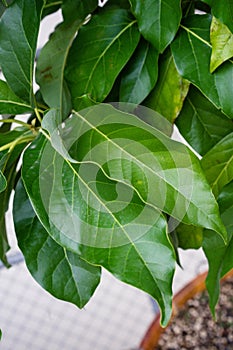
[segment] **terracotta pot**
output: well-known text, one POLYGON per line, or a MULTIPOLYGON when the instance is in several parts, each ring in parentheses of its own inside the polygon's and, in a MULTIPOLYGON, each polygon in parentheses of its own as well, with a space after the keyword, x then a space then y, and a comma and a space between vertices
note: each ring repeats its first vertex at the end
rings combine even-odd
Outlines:
MULTIPOLYGON (((185 286, 174 296, 173 301, 173 307, 172 316, 170 322, 172 322, 172 320, 177 314, 181 308, 183 308, 186 302, 197 294, 204 291, 206 287, 205 286, 205 280, 208 272, 206 272, 199 275, 190 282, 185 286)), ((140 345, 140 350, 153 350, 158 344, 159 339, 161 334, 167 329, 160 326, 160 314, 158 314, 152 322, 140 345)), ((233 275, 233 269, 224 276, 222 280, 224 280, 233 275)))

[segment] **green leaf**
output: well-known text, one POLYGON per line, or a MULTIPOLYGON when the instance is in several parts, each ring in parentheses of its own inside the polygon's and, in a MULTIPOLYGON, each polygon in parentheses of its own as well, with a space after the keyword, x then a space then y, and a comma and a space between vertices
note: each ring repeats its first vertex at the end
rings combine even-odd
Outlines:
POLYGON ((67 250, 54 241, 41 224, 34 211, 21 181, 17 186, 14 201, 14 207, 13 211, 15 228, 19 246, 23 253, 28 268, 30 272, 35 279, 43 288, 56 297, 63 300, 71 302, 81 308, 88 302, 100 281, 100 268, 89 264, 80 258, 78 255, 67 250))
MULTIPOLYGON (((7 184, 6 188, 2 191, 0 191, 0 258, 5 266, 9 267, 9 264, 7 260, 6 254, 10 248, 7 237, 6 224, 5 214, 8 209, 8 205, 10 196, 15 184, 15 180, 17 175, 17 168, 18 162, 20 155, 27 143, 25 138, 25 142, 17 144, 9 151, 8 149, 0 151, 0 174, 3 174, 6 180, 7 184)), ((0 149, 7 144, 19 140, 27 133, 27 129, 23 128, 19 128, 5 133, 1 133, 0 142, 0 149)))
POLYGON ((233 181, 225 186, 221 192, 218 198, 221 216, 224 223, 227 229, 228 235, 228 245, 224 244, 223 242, 215 232, 208 230, 204 230, 204 235, 203 248, 208 260, 209 266, 209 271, 206 282, 207 286, 210 296, 210 304, 212 313, 214 314, 215 307, 218 300, 219 294, 219 279, 225 275, 229 271, 233 268, 233 258, 232 260, 233 249, 233 199, 232 195, 233 191, 233 181))
POLYGON ((0 169, 0 193, 4 191, 5 190, 7 186, 7 182, 5 177, 1 171, 0 169))
POLYGON ((106 6, 110 6, 114 7, 113 6, 121 8, 130 9, 130 5, 129 0, 108 0, 107 4, 104 5, 106 6))
POLYGON ((200 89, 205 96, 219 109, 221 109, 225 114, 231 118, 233 118, 233 105, 231 101, 233 100, 233 64, 228 61, 223 64, 212 74, 210 73, 209 68, 211 53, 211 48, 209 34, 212 17, 208 15, 196 15, 188 17, 184 20, 178 35, 171 46, 176 66, 180 74, 191 82, 200 89))
POLYGON ((9 87, 5 81, 0 80, 0 114, 5 114, 3 113, 12 114, 20 114, 28 112, 32 110, 32 107, 26 103, 16 96, 12 90, 9 87))
MULTIPOLYGON (((43 8, 43 10, 41 18, 43 18, 59 10, 62 4, 62 1, 51 0, 47 0, 44 2, 46 2, 43 8)), ((68 0, 64 0, 66 1, 68 0)))
POLYGON ((196 151, 201 155, 205 154, 217 143, 225 136, 233 131, 233 121, 228 118, 222 113, 207 99, 192 85, 186 98, 182 109, 176 121, 176 124, 181 134, 196 151))
POLYGON ((40 19, 41 12, 43 4, 43 0, 15 0, 5 11, 0 21, 0 65, 9 86, 15 94, 33 106, 33 70, 40 19))
POLYGON ((92 17, 89 23, 81 28, 72 46, 68 57, 66 73, 66 77, 71 94, 73 105, 77 111, 96 102, 102 102, 110 91, 117 76, 130 58, 138 43, 140 36, 137 28, 135 19, 131 18, 129 12, 123 9, 115 9, 107 8, 102 10, 92 17))
POLYGON ((212 0, 202 0, 205 2, 211 7, 213 15, 216 17, 223 23, 227 26, 228 26, 232 33, 233 31, 233 4, 231 0, 218 1, 212 0))
POLYGON ((210 66, 210 71, 211 73, 224 62, 229 59, 233 56, 233 33, 229 30, 227 26, 223 24, 217 19, 214 16, 211 24, 210 39, 212 46, 212 52, 210 66))
POLYGON ((37 64, 36 76, 37 82, 40 86, 42 96, 49 107, 59 108, 61 112, 61 120, 70 112, 71 108, 70 94, 64 80, 64 71, 66 62, 70 47, 77 32, 85 20, 87 15, 97 7, 98 3, 96 0, 89 1, 84 4, 82 0, 77 1, 65 1, 63 4, 63 13, 65 20, 59 25, 58 25, 46 44, 42 49, 39 56, 37 64))
POLYGON ((158 211, 144 204, 133 190, 123 184, 107 179, 99 168, 94 164, 83 165, 73 164, 66 161, 51 147, 50 142, 40 135, 26 151, 23 160, 23 177, 26 188, 37 214, 44 225, 53 237, 62 245, 80 254, 86 260, 94 264, 102 265, 122 281, 129 283, 147 292, 157 299, 162 310, 162 324, 166 324, 170 318, 172 294, 171 287, 175 264, 174 254, 166 233, 166 220, 158 211))
POLYGON ((231 133, 225 137, 220 141, 203 157, 201 161, 203 170, 204 170, 207 179, 210 185, 215 196, 218 196, 222 188, 233 179, 233 133, 231 133))
POLYGON ((126 65, 124 73, 122 77, 120 89, 120 101, 132 103, 139 104, 143 101, 153 88, 156 82, 158 74, 158 53, 156 49, 143 39, 141 39, 140 43, 127 65, 126 65))
POLYGON ((202 247, 203 237, 203 228, 194 226, 192 225, 188 225, 180 223, 175 230, 176 235, 178 240, 178 246, 183 249, 198 249, 202 247))
POLYGON ((176 0, 172 1, 168 0, 146 0, 142 1, 138 0, 130 0, 132 6, 132 10, 138 22, 139 29, 144 38, 148 41, 157 49, 159 53, 162 53, 169 44, 171 43, 175 36, 179 26, 182 14, 180 0, 176 0))
POLYGON ((173 57, 170 50, 167 50, 160 59, 159 64, 159 75, 158 80, 155 87, 150 94, 142 104, 149 107, 158 112, 172 123, 173 123, 182 108, 183 102, 187 93, 189 88, 189 84, 186 80, 181 77, 176 68, 173 57))
POLYGON ((117 110, 109 105, 101 104, 74 114, 64 125, 56 126, 56 113, 52 111, 46 114, 41 125, 50 132, 52 145, 63 157, 71 162, 92 162, 99 165, 106 175, 112 179, 122 182, 133 187, 144 202, 167 213, 178 220, 188 224, 212 228, 224 236, 224 228, 219 218, 217 205, 203 173, 198 159, 187 147, 180 143, 170 139, 159 131, 143 122, 134 116, 117 110), (76 151, 73 157, 68 153, 71 145, 75 141, 76 146, 72 146, 76 151))

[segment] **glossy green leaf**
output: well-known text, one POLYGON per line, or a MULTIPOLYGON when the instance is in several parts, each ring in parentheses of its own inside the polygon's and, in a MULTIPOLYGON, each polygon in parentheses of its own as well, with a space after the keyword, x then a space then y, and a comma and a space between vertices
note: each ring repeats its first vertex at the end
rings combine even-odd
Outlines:
POLYGON ((140 36, 137 28, 136 21, 125 9, 115 9, 107 8, 102 10, 97 14, 92 17, 89 23, 81 28, 71 48, 68 58, 66 73, 66 77, 71 94, 73 104, 76 110, 79 110, 93 104, 93 101, 102 102, 110 91, 117 76, 130 58, 138 43, 140 36))
POLYGON ((139 193, 143 201, 165 212, 184 223, 211 228, 224 235, 224 227, 219 219, 217 206, 201 168, 199 161, 189 149, 181 143, 171 140, 165 135, 140 120, 134 116, 117 110, 109 105, 101 104, 74 114, 64 125, 56 128, 56 114, 52 111, 45 116, 42 126, 50 132, 52 144, 61 155, 71 162, 92 162, 96 164, 111 178, 131 186, 139 193), (72 158, 68 152, 70 145, 75 141, 77 151, 72 158))
POLYGON ((26 188, 35 209, 42 223, 49 231, 56 241, 78 253, 86 260, 94 264, 102 265, 121 280, 147 292, 157 299, 162 311, 162 323, 167 324, 171 314, 171 283, 173 276, 175 264, 174 253, 166 234, 166 221, 158 211, 144 204, 133 190, 123 184, 108 179, 95 164, 80 165, 67 162, 51 147, 50 142, 41 135, 25 152, 23 162, 23 177, 26 188))
POLYGON ((222 219, 226 227, 228 234, 228 243, 226 246, 223 242, 215 232, 207 230, 204 231, 204 236, 203 247, 208 260, 209 266, 209 273, 206 282, 207 286, 210 296, 210 304, 212 313, 214 314, 215 306, 217 302, 219 295, 219 279, 225 275, 229 271, 233 268, 233 211, 233 181, 223 188, 218 198, 219 205, 222 219))
POLYGON ((71 302, 81 308, 88 302, 100 281, 100 268, 89 264, 82 259, 76 254, 71 252, 64 248, 54 241, 41 224, 34 211, 24 188, 21 182, 17 185, 14 201, 14 223, 19 246, 23 253, 28 269, 37 282, 46 290, 57 298, 71 302))
POLYGON ((5 214, 8 208, 9 199, 15 184, 15 180, 17 175, 17 171, 16 171, 20 155, 24 148, 27 144, 27 133, 28 133, 27 129, 22 127, 5 133, 1 133, 0 140, 0 149, 6 145, 12 143, 12 142, 21 140, 23 142, 18 144, 15 143, 14 147, 10 151, 9 148, 0 151, 0 174, 3 174, 7 182, 6 188, 2 191, 0 191, 0 258, 5 266, 9 267, 9 264, 7 260, 6 254, 10 248, 7 237, 6 225, 6 221, 5 214), (24 135, 26 137, 23 139, 24 135))
POLYGON ((5 177, 1 171, 0 172, 0 193, 4 191, 5 190, 7 186, 7 182, 5 177))
POLYGON ((0 21, 0 65, 8 84, 14 93, 21 98, 32 105, 33 105, 33 71, 34 63, 41 12, 43 4, 43 0, 15 0, 5 11, 0 21))
POLYGON ((228 26, 232 33, 233 31, 233 5, 232 0, 217 1, 213 0, 202 0, 205 2, 210 6, 213 14, 216 17, 223 23, 228 26))
POLYGON ((181 134, 188 142, 200 155, 204 155, 206 153, 225 136, 233 131, 233 121, 228 118, 220 111, 207 99, 192 85, 185 100, 183 107, 176 121, 176 124, 181 134))
POLYGON ((138 0, 130 0, 132 6, 132 10, 138 22, 139 29, 144 38, 148 41, 157 49, 159 53, 163 52, 167 46, 171 43, 175 36, 179 26, 182 14, 180 0, 168 1, 170 0, 146 0, 142 1, 138 0))
POLYGON ((198 249, 202 247, 203 237, 203 228, 194 226, 192 225, 188 225, 180 223, 177 227, 175 231, 178 241, 178 246, 183 249, 198 249))
POLYGON ((28 112, 32 110, 32 107, 26 103, 16 96, 12 90, 9 87, 5 81, 0 80, 0 114, 5 114, 3 113, 12 114, 20 114, 28 112))
POLYGON ((124 73, 122 77, 120 89, 120 101, 125 102, 140 104, 148 95, 155 85, 157 79, 158 73, 158 53, 156 49, 143 39, 141 39, 140 43, 127 65, 126 65, 124 73))
POLYGON ((180 76, 175 66, 173 57, 171 54, 170 50, 167 50, 160 59, 159 66, 159 75, 158 80, 154 89, 153 90, 143 103, 143 105, 149 107, 158 112, 172 123, 173 123, 176 118, 181 110, 184 100, 189 88, 189 83, 184 79, 180 76))
POLYGON ((41 50, 38 61, 36 74, 37 82, 40 86, 41 92, 45 102, 47 103, 49 107, 59 108, 61 112, 61 120, 70 112, 71 108, 70 94, 64 80, 64 71, 66 62, 70 47, 77 32, 85 20, 87 15, 97 7, 98 2, 95 0, 89 1, 85 3, 81 1, 65 1, 63 5, 63 13, 65 20, 59 25, 58 25, 46 44, 41 50))
POLYGON ((179 72, 183 77, 187 79, 200 89, 205 96, 219 109, 222 109, 223 112, 231 118, 233 118, 233 105, 231 101, 233 100, 233 64, 228 61, 223 64, 211 75, 209 68, 210 64, 211 48, 209 35, 212 16, 208 15, 193 15, 184 20, 178 35, 171 46, 176 65, 179 72))
POLYGON ((212 46, 212 52, 211 56, 210 69, 211 73, 224 62, 232 57, 233 57, 233 33, 229 30, 227 26, 214 17, 213 17, 211 25, 210 38, 210 39, 212 46))
POLYGON ((214 193, 216 197, 220 193, 221 189, 233 179, 233 133, 231 133, 220 141, 203 157, 201 161, 203 170, 204 170, 207 179, 212 188, 213 193, 214 193))

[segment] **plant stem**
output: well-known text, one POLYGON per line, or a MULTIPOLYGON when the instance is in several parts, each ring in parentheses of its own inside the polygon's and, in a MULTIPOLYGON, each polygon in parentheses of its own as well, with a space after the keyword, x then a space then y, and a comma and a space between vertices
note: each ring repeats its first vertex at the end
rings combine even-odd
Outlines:
POLYGON ((4 6, 7 7, 8 7, 8 4, 6 0, 2 0, 4 6))
POLYGON ((45 5, 44 8, 53 7, 51 6, 60 5, 62 4, 62 1, 56 1, 52 3, 50 3, 45 5))
POLYGON ((40 123, 42 122, 42 121, 38 108, 35 108, 35 112, 36 116, 40 123))
POLYGON ((9 152, 12 151, 15 146, 19 144, 28 142, 32 141, 35 137, 36 136, 31 135, 29 136, 20 137, 13 141, 4 145, 5 146, 0 147, 0 152, 4 151, 5 150, 9 149, 9 152))
POLYGON ((0 119, 0 122, 3 123, 14 123, 22 125, 30 129, 30 125, 22 121, 15 119, 0 119))

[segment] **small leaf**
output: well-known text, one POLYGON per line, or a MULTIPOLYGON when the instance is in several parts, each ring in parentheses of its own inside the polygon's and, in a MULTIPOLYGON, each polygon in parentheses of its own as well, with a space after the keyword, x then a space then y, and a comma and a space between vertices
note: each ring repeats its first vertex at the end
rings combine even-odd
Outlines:
POLYGON ((231 102, 233 99, 233 64, 228 61, 223 64, 212 75, 209 69, 211 53, 211 47, 209 34, 212 17, 209 15, 195 15, 184 19, 182 26, 176 38, 171 45, 176 66, 180 75, 191 82, 214 104, 216 108, 221 109, 228 117, 233 118, 233 105, 231 102))
POLYGON ((206 98, 192 85, 186 98, 182 109, 176 122, 177 127, 182 135, 194 149, 196 151, 201 155, 205 154, 225 136, 233 131, 233 121, 228 118, 220 111, 206 98))
POLYGON ((26 103, 16 96, 12 90, 9 87, 5 81, 0 80, 0 114, 5 114, 3 113, 10 114, 19 114, 26 113, 32 110, 32 107, 26 103))
POLYGON ((38 33, 40 22, 40 18, 43 5, 43 0, 15 0, 5 11, 0 21, 0 65, 7 82, 9 86, 15 94, 31 105, 33 105, 33 71, 37 40, 38 33))
POLYGON ((209 266, 209 271, 206 282, 210 297, 210 304, 212 313, 214 314, 216 304, 218 300, 219 294, 219 279, 225 275, 229 271, 233 268, 233 258, 232 260, 233 247, 233 199, 232 195, 233 191, 233 181, 226 186, 222 190, 218 198, 221 216, 224 224, 225 224, 228 234, 228 245, 224 244, 223 242, 215 232, 207 230, 204 231, 204 235, 203 248, 208 260, 209 266))
POLYGON ((140 36, 137 28, 135 19, 131 17, 130 13, 126 10, 117 8, 113 9, 107 7, 105 10, 104 8, 97 14, 93 15, 89 23, 81 28, 72 46, 68 57, 66 73, 66 79, 71 93, 73 105, 77 111, 87 106, 86 101, 90 105, 96 102, 101 102, 106 98, 112 87, 117 76, 129 59, 137 46, 140 36), (84 95, 86 100, 83 101, 84 95))
POLYGON ((85 20, 87 15, 97 7, 97 1, 95 0, 89 1, 84 4, 84 2, 80 0, 78 1, 65 1, 63 5, 63 13, 65 20, 55 29, 54 33, 50 36, 49 40, 42 49, 38 58, 36 74, 37 81, 40 87, 43 98, 49 107, 59 108, 61 112, 61 119, 67 116, 71 109, 70 95, 64 80, 64 74, 65 66, 70 47, 77 32, 85 20))
POLYGON ((229 30, 227 26, 223 24, 217 19, 214 16, 211 24, 210 39, 212 46, 212 50, 210 66, 210 72, 213 73, 217 67, 218 67, 224 62, 229 59, 233 56, 233 33, 229 30))
POLYGON ((158 53, 156 49, 143 39, 141 39, 140 43, 127 65, 126 65, 124 73, 122 77, 120 89, 120 101, 129 103, 140 104, 147 96, 153 88, 156 82, 158 74, 158 53))
POLYGON ((194 226, 192 225, 187 225, 180 223, 175 230, 178 241, 178 246, 183 249, 198 249, 202 247, 203 235, 203 228, 194 226))
POLYGON ((4 191, 5 190, 7 186, 7 182, 5 177, 1 171, 0 172, 0 193, 4 191))
POLYGON ((204 170, 206 177, 208 181, 211 186, 213 192, 217 197, 221 190, 221 189, 233 179, 233 133, 231 133, 225 137, 214 146, 209 152, 205 154, 201 161, 203 170, 204 170))
POLYGON ((28 269, 38 283, 51 294, 60 299, 71 302, 81 308, 88 302, 99 283, 100 279, 100 268, 89 264, 83 260, 76 254, 67 250, 55 242, 50 236, 42 225, 34 212, 25 190, 20 181, 17 186, 14 201, 14 207, 13 211, 15 228, 19 246, 22 251, 25 258, 28 269))
POLYGON ((160 59, 159 64, 159 75, 158 80, 155 87, 150 94, 142 104, 149 107, 158 112, 171 123, 173 123, 178 115, 182 107, 185 97, 188 92, 189 86, 189 82, 182 78, 178 72, 174 63, 173 55, 172 57, 170 50, 167 50, 160 59))
POLYGON ((180 1, 178 0, 168 1, 170 0, 146 0, 142 1, 138 0, 131 0, 132 10, 138 22, 139 29, 144 38, 148 41, 157 49, 159 53, 162 53, 165 49, 171 42, 174 38, 179 26, 182 14, 180 1))

